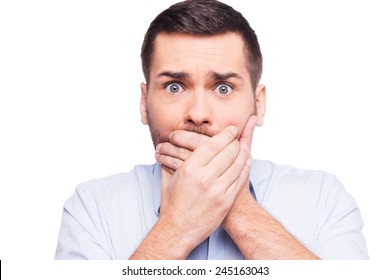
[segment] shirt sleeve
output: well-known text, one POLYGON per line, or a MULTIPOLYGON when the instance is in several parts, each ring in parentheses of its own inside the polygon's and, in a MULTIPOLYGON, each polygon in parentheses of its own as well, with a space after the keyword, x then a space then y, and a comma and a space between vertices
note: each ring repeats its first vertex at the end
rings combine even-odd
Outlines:
POLYGON ((102 224, 102 219, 99 214, 99 210, 91 194, 86 195, 86 191, 82 187, 78 187, 74 195, 65 202, 58 242, 55 257, 55 259, 71 260, 94 259, 107 260, 112 258, 109 247, 107 245, 106 238, 104 234, 104 230, 102 224))
POLYGON ((366 244, 362 231, 364 223, 361 214, 353 197, 348 194, 342 184, 333 176, 327 183, 329 183, 328 188, 323 188, 327 191, 322 202, 323 206, 322 215, 320 215, 319 228, 316 245, 314 249, 315 253, 322 259, 346 259, 350 260, 355 259, 369 259, 366 244))

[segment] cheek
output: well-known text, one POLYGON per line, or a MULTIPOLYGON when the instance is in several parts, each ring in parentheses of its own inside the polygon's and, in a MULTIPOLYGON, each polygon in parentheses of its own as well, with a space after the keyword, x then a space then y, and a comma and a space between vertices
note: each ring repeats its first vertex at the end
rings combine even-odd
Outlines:
POLYGON ((237 127, 238 131, 238 138, 239 138, 243 131, 245 127, 247 121, 250 115, 249 113, 237 115, 237 113, 229 111, 229 118, 225 113, 225 117, 222 117, 216 122, 217 126, 215 126, 215 131, 218 132, 229 126, 233 126, 237 127))
POLYGON ((250 114, 246 114, 243 118, 239 119, 241 120, 239 121, 234 124, 238 129, 238 138, 240 137, 244 129, 248 119, 249 119, 250 114))
POLYGON ((163 102, 156 101, 150 103, 148 109, 149 107, 149 118, 155 128, 164 134, 168 134, 174 130, 177 129, 177 125, 180 120, 179 115, 180 117, 180 112, 176 112, 175 107, 169 106, 164 106, 163 102))
POLYGON ((219 121, 221 128, 228 127, 226 126, 232 125, 236 126, 238 129, 240 135, 244 128, 249 117, 255 113, 253 102, 248 102, 244 103, 242 102, 240 103, 238 102, 233 105, 228 107, 224 107, 220 112, 218 115, 219 117, 219 121), (236 104, 240 104, 241 105, 236 105, 236 104))

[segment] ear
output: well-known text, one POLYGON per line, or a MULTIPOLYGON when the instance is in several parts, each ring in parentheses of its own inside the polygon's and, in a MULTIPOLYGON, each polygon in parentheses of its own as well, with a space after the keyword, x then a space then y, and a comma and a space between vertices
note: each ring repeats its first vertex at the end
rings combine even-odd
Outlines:
POLYGON ((148 122, 147 107, 147 86, 145 83, 141 83, 141 96, 140 105, 141 121, 143 124, 148 125, 149 120, 148 122))
POLYGON ((266 109, 266 89, 265 85, 258 85, 256 89, 255 98, 257 113, 257 121, 256 125, 259 126, 263 125, 264 121, 264 117, 266 109))

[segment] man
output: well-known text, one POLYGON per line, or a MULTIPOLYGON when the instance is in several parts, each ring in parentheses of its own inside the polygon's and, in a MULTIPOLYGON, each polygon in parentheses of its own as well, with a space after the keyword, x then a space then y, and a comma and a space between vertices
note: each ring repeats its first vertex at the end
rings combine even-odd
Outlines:
POLYGON ((145 36, 141 56, 146 83, 142 83, 141 107, 142 123, 149 125, 158 163, 151 166, 137 166, 130 172, 88 182, 78 187, 75 194, 66 202, 56 255, 57 259, 317 259, 368 259, 364 237, 361 231, 363 224, 357 205, 334 176, 322 172, 302 170, 251 159, 250 152, 254 127, 262 125, 266 104, 265 86, 259 85, 262 69, 262 57, 256 35, 242 15, 225 4, 210 0, 189 0, 174 5, 161 13, 151 24, 145 36))

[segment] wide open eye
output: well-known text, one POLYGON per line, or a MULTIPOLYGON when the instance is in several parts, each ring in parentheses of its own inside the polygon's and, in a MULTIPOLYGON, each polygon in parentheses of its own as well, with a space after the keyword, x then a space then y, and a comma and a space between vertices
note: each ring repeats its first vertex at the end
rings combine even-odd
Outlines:
POLYGON ((184 90, 180 84, 176 82, 173 82, 166 85, 165 90, 172 94, 177 94, 184 90))
POLYGON ((233 90, 232 86, 231 86, 227 84, 219 84, 216 88, 217 93, 221 95, 226 95, 230 94, 233 90))

